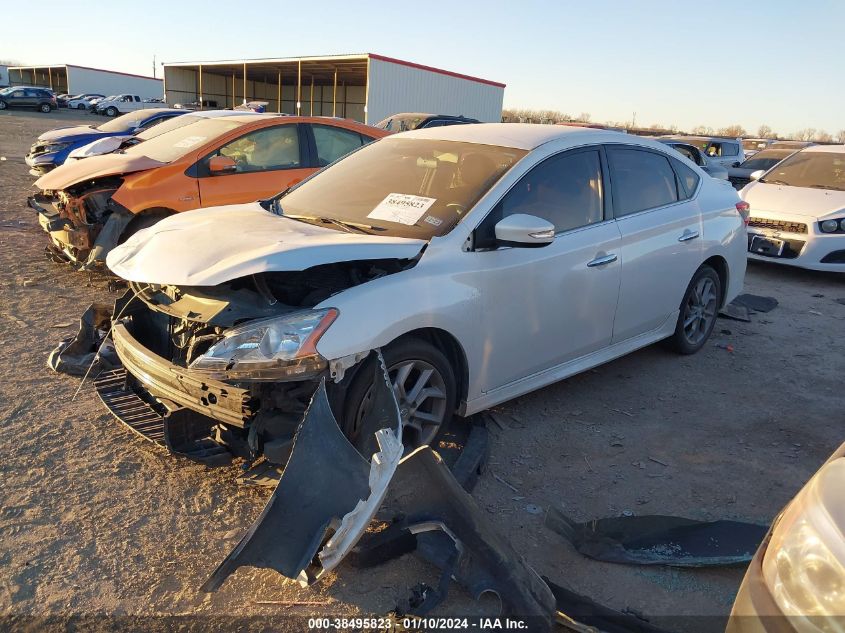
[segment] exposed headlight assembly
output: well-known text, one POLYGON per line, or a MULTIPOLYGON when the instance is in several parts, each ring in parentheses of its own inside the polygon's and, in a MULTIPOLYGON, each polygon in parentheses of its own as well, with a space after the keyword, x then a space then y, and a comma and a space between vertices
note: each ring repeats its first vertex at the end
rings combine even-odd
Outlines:
POLYGON ((292 313, 284 316, 258 320, 233 328, 225 333, 224 338, 216 343, 189 365, 190 369, 211 374, 221 379, 267 381, 288 380, 306 378, 327 368, 327 361, 316 352, 316 343, 339 314, 334 308, 320 310, 309 310, 292 313))
POLYGON ((841 219, 830 219, 819 222, 819 227, 823 233, 845 233, 845 218, 841 219))
POLYGON ((783 614, 787 616, 796 631, 817 633, 845 631, 845 523, 845 497, 841 494, 845 486, 845 458, 839 458, 823 466, 787 508, 774 529, 762 565, 765 583, 783 614))

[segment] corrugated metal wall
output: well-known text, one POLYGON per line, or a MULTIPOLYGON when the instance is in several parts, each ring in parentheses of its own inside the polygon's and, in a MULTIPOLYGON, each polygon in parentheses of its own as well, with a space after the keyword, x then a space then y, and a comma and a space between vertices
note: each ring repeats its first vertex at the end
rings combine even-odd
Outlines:
POLYGON ((367 123, 373 124, 393 114, 404 112, 424 112, 438 114, 461 115, 476 118, 485 122, 500 122, 505 88, 435 72, 371 58, 370 63, 367 123))
POLYGON ((68 87, 74 94, 87 93, 97 93, 106 95, 127 94, 138 94, 142 99, 155 98, 163 98, 163 83, 161 79, 156 79, 72 66, 67 66, 68 87))
MULTIPOLYGON (((202 74, 202 99, 216 101, 219 108, 232 108, 243 103, 244 99, 243 73, 224 75, 215 73, 213 67, 204 67, 202 74)), ((199 72, 197 68, 165 66, 166 101, 171 105, 189 103, 199 100, 199 72)), ((333 104, 333 87, 315 85, 313 91, 313 107, 310 81, 303 77, 300 102, 302 115, 331 116, 333 104)), ((365 86, 347 86, 341 83, 337 86, 336 116, 364 121, 365 86)), ((263 80, 249 79, 246 83, 246 101, 268 101, 267 112, 278 112, 278 73, 268 72, 263 80)), ((296 114, 296 76, 292 74, 282 75, 282 102, 281 113, 296 114)), ((260 65, 249 65, 248 76, 261 75, 260 65)))

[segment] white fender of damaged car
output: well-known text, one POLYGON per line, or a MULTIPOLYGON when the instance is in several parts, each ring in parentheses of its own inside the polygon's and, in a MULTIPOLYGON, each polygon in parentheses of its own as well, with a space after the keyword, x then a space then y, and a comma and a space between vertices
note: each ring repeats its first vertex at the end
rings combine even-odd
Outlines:
POLYGON ((107 154, 117 150, 124 141, 132 137, 132 135, 123 135, 119 136, 111 136, 96 140, 88 144, 75 149, 69 153, 68 160, 76 160, 98 155, 107 154))
POLYGON ((244 204, 214 207, 176 214, 138 232, 108 254, 106 262, 110 270, 127 281, 183 286, 213 286, 241 277, 269 271, 298 271, 318 265, 355 260, 386 259, 413 259, 426 244, 424 240, 352 233, 305 223, 268 212, 258 202, 244 204))

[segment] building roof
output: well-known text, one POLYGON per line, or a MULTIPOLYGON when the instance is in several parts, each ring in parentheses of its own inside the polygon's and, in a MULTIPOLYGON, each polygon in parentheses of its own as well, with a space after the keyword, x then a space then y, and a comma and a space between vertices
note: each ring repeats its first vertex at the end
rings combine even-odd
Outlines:
POLYGON ((253 71, 258 64, 268 71, 279 72, 290 71, 291 66, 302 64, 303 71, 310 75, 318 75, 332 76, 336 68, 345 70, 347 75, 349 70, 357 70, 365 80, 368 62, 371 59, 418 69, 497 87, 504 88, 507 84, 464 74, 372 53, 358 53, 337 55, 290 57, 200 61, 164 62, 164 67, 214 67, 215 72, 239 74, 243 72, 244 65, 250 66, 253 71))

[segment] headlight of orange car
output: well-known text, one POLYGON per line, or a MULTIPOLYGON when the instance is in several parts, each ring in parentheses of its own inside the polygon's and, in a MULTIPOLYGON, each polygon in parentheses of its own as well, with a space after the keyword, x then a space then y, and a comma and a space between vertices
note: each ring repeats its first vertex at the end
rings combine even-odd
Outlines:
POLYGON ((285 380, 305 378, 326 368, 328 362, 316 352, 316 343, 338 315, 337 309, 329 309, 300 311, 283 316, 252 321, 227 331, 222 339, 216 343, 189 365, 191 369, 208 373, 221 378, 236 380, 285 380))
POLYGON ((838 458, 823 466, 788 506, 773 531, 762 565, 764 580, 776 603, 798 632, 845 632, 845 521, 845 458, 838 458))

